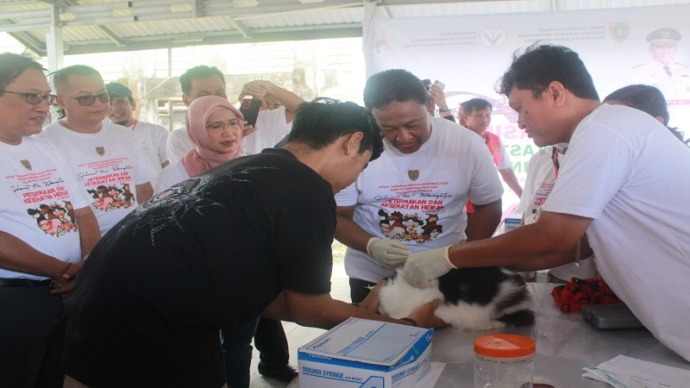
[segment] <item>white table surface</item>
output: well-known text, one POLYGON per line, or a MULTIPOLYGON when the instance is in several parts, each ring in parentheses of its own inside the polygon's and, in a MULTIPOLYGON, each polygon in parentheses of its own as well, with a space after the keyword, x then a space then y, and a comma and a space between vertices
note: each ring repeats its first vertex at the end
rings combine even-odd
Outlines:
POLYGON ((595 366, 618 355, 623 355, 668 366, 690 370, 690 364, 663 345, 645 329, 621 330, 596 330, 585 321, 579 313, 564 313, 558 310, 549 292, 558 284, 544 283, 529 283, 528 288, 533 299, 536 318, 534 326, 484 331, 462 331, 451 328, 444 328, 436 331, 432 346, 432 361, 446 363, 445 369, 434 387, 440 388, 449 387, 473 387, 473 341, 478 336, 500 332, 525 335, 534 338, 537 344, 537 353, 535 357, 535 368, 534 383, 549 383, 557 388, 608 387, 606 384, 582 377, 584 366, 595 366))

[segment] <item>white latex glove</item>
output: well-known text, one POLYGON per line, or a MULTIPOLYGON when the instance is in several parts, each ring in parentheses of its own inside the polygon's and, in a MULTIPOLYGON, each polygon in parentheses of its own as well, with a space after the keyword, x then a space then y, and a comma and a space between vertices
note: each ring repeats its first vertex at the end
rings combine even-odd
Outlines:
POLYGON ((382 239, 375 237, 371 237, 368 242, 366 249, 368 254, 377 260, 380 264, 386 268, 393 269, 405 261, 410 253, 410 252, 407 246, 399 241, 394 240, 382 239))
POLYGON ((430 286, 436 278, 445 274, 452 269, 457 268, 450 262, 448 253, 450 246, 443 247, 414 253, 409 255, 403 270, 404 278, 412 285, 419 288, 425 288, 430 286))

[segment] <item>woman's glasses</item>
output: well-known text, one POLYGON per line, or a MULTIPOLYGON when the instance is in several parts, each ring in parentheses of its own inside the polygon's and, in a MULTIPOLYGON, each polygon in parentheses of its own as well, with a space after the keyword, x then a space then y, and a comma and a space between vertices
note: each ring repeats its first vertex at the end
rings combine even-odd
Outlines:
POLYGON ((4 90, 0 92, 1 93, 9 93, 18 95, 23 96, 26 102, 32 105, 37 105, 45 101, 50 105, 51 105, 55 102, 56 96, 51 94, 44 95, 37 93, 27 93, 4 90))
POLYGON ((238 119, 230 119, 232 120, 224 121, 219 121, 208 123, 205 128, 212 130, 217 131, 223 130, 226 128, 236 128, 240 126, 240 123, 238 119))
POLYGON ((71 97, 74 99, 82 106, 88 106, 93 105, 97 97, 101 103, 106 103, 110 101, 109 95, 107 92, 103 92, 96 95, 84 95, 77 97, 71 97))

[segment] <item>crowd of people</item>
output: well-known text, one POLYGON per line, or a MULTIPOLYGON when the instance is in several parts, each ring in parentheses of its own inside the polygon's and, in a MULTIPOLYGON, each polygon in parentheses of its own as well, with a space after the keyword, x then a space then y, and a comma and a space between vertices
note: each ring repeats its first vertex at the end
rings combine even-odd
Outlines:
POLYGON ((690 361, 690 336, 683 327, 688 287, 680 279, 690 274, 689 206, 677 197, 690 189, 690 169, 668 167, 690 165, 690 151, 676 129, 668 127, 669 114, 661 91, 649 85, 626 85, 601 101, 589 72, 577 54, 566 47, 536 44, 516 54, 497 87, 517 113, 518 124, 541 150, 533 156, 524 186, 517 180, 500 138, 488 131, 493 105, 479 97, 460 104, 456 121, 447 105, 442 83, 423 80, 405 69, 387 69, 368 77, 363 93, 364 106, 323 97, 307 102, 294 93, 262 79, 244 84, 238 100, 249 96, 262 102, 255 124, 248 123, 235 101, 228 100, 223 72, 201 64, 179 77, 184 103, 188 108, 184 127, 172 131, 135 119, 136 101, 130 88, 116 82, 106 84, 98 71, 87 65, 67 66, 52 74, 52 89, 43 67, 32 59, 9 53, 0 54, 0 164, 3 174, 0 231, 0 309, 9 313, 0 316, 0 387, 140 387, 149 386, 248 387, 253 342, 260 354, 259 373, 287 382, 296 376, 281 319, 327 329, 352 316, 433 328, 446 325, 432 313, 440 301, 429 302, 401 320, 378 314, 378 289, 400 268, 410 283, 422 288, 453 268, 505 266, 521 271, 550 270, 554 281, 600 275, 660 342, 690 361), (330 298, 333 238, 346 245, 345 269, 349 279, 351 302, 330 298), (521 198, 522 227, 497 235, 502 216, 502 180, 521 198), (64 117, 44 127, 52 103, 59 105, 64 117))

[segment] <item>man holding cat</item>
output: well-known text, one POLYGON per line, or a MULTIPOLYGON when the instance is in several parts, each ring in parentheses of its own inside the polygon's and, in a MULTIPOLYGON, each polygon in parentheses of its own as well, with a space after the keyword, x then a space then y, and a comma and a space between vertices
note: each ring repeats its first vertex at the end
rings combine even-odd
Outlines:
POLYGON ((345 268, 350 280, 352 302, 361 301, 378 280, 393 276, 393 269, 403 263, 410 251, 416 251, 490 237, 500 221, 503 189, 492 160, 481 137, 451 121, 429 115, 427 104, 430 96, 419 78, 404 69, 392 69, 375 74, 369 78, 364 90, 364 102, 375 118, 382 131, 385 151, 380 158, 369 164, 354 183, 336 195, 338 218, 335 237, 348 247, 345 256, 345 268), (477 207, 472 219, 468 222, 464 206, 469 198, 477 207))
POLYGON ((409 255, 404 270, 406 279, 418 286, 426 286, 433 279, 456 267, 509 266, 519 270, 535 270, 551 268, 573 261, 576 256, 587 257, 586 249, 578 243, 585 234, 596 257, 597 269, 611 288, 658 340, 686 359, 690 361, 690 333, 687 329, 687 313, 690 309, 690 282, 690 235, 687 230, 690 206, 679 194, 690 192, 690 168, 669 168, 669 166, 690 166, 690 150, 662 125, 647 113, 626 106, 601 104, 590 74, 577 54, 566 47, 536 44, 514 59, 501 81, 500 92, 507 95, 510 106, 518 112, 518 123, 539 147, 569 142, 568 154, 559 168, 557 181, 541 209, 539 220, 494 238, 460 245, 452 245, 409 255))

